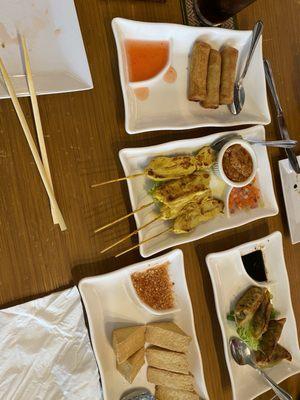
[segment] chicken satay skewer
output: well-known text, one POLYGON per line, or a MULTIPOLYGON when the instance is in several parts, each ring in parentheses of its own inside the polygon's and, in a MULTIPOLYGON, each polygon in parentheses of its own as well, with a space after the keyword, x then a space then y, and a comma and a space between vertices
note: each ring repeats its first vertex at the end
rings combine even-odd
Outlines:
POLYGON ((94 184, 91 185, 91 188, 95 188, 101 186, 103 186, 107 184, 123 181, 128 179, 132 179, 140 176, 145 175, 145 172, 141 172, 139 173, 138 173, 123 177, 122 178, 118 178, 102 182, 94 184))
POLYGON ((171 207, 164 205, 162 206, 158 216, 153 219, 139 228, 115 242, 111 245, 100 251, 103 253, 107 251, 126 240, 127 239, 133 236, 143 229, 147 227, 154 222, 158 220, 170 220, 174 219, 179 215, 181 211, 189 202, 193 202, 197 200, 200 201, 200 199, 205 197, 209 195, 210 191, 209 189, 205 190, 204 190, 202 194, 197 193, 193 199, 189 200, 185 203, 183 203, 178 207, 171 207))
POLYGON ((145 204, 136 209, 129 213, 107 224, 98 228, 95 230, 94 231, 95 234, 119 222, 128 218, 138 212, 156 203, 153 200, 152 202, 145 204))
POLYGON ((163 234, 173 230, 173 229, 174 228, 170 227, 165 230, 153 236, 142 241, 136 245, 135 245, 116 255, 115 256, 116 258, 139 247, 143 244, 148 242, 153 239, 163 234))
POLYGON ((164 183, 157 188, 155 192, 160 192, 159 197, 155 194, 153 194, 154 201, 150 203, 144 205, 124 216, 119 218, 112 222, 101 227, 96 229, 93 233, 97 233, 129 217, 139 211, 153 204, 157 201, 168 206, 173 208, 177 205, 174 203, 180 201, 182 205, 190 201, 200 192, 200 194, 207 189, 209 182, 209 174, 204 172, 197 172, 197 173, 186 176, 178 180, 169 181, 164 183), (173 199, 173 204, 170 203, 168 199, 169 195, 171 195, 173 199), (174 196, 174 192, 181 193, 179 197, 175 198, 174 196), (184 186, 187 191, 188 192, 184 194, 182 183, 184 186))
POLYGON ((125 236, 116 242, 115 242, 109 246, 101 250, 100 253, 102 254, 106 252, 124 241, 129 238, 133 236, 143 229, 147 227, 156 221, 162 218, 161 217, 159 214, 158 216, 153 219, 139 228, 135 230, 129 234, 125 236))
POLYGON ((167 232, 172 232, 176 234, 188 233, 201 223, 213 218, 219 214, 222 213, 224 205, 222 201, 217 200, 209 196, 201 199, 197 201, 190 202, 183 208, 183 212, 179 214, 175 220, 173 225, 167 229, 149 238, 142 241, 138 244, 133 246, 126 250, 116 255, 115 257, 118 257, 134 249, 167 232))
POLYGON ((146 176, 150 179, 159 182, 178 179, 191 174, 198 170, 202 170, 209 169, 213 162, 213 157, 211 148, 208 146, 204 146, 199 151, 196 156, 190 155, 168 157, 164 156, 160 156, 153 159, 144 170, 144 171, 127 176, 110 180, 103 182, 90 185, 94 188, 108 184, 127 180, 142 176, 146 176))

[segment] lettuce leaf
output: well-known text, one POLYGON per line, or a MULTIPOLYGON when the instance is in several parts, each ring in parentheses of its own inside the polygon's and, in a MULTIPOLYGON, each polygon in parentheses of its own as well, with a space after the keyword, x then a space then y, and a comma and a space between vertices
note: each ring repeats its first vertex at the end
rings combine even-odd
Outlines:
POLYGON ((241 339, 253 350, 258 350, 259 346, 259 339, 255 339, 252 334, 251 326, 249 323, 247 326, 241 327, 237 327, 237 332, 241 339))

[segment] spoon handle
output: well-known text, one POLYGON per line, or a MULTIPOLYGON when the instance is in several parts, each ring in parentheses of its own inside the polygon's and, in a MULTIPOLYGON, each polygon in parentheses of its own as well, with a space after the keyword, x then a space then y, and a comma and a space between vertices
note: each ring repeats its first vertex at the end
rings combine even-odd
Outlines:
POLYGON ((280 400, 293 400, 292 396, 283 389, 278 385, 262 370, 258 368, 256 368, 257 370, 270 386, 276 394, 280 400))
POLYGON ((245 77, 246 75, 251 61, 255 50, 257 46, 259 40, 261 36, 263 29, 263 23, 262 21, 258 21, 255 25, 253 29, 252 38, 250 48, 246 62, 244 69, 242 73, 239 81, 241 82, 245 77))
POLYGON ((294 140, 283 140, 267 141, 256 139, 247 139, 248 142, 252 144, 259 144, 264 145, 268 147, 275 147, 288 148, 292 148, 296 146, 298 142, 294 140))

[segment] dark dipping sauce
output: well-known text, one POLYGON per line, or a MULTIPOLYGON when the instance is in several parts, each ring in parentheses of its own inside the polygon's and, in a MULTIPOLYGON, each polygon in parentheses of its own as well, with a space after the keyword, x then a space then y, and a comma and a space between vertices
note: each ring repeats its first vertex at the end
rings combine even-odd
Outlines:
POLYGON ((253 171, 253 163, 252 158, 248 151, 240 144, 234 144, 228 148, 225 152, 223 156, 222 163, 223 170, 225 174, 231 181, 236 182, 243 182, 247 180, 251 175, 253 171))
POLYGON ((247 273, 250 277, 256 281, 260 282, 264 282, 267 281, 267 277, 265 267, 263 256, 263 254, 261 250, 257 250, 243 256, 242 257, 242 261, 245 269, 247 273))

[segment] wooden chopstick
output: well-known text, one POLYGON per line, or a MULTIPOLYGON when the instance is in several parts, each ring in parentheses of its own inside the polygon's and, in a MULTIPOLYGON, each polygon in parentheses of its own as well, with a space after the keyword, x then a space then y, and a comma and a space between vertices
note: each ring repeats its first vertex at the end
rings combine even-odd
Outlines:
MULTIPOLYGON (((37 99, 32 73, 28 51, 25 38, 24 36, 21 36, 21 41, 24 59, 26 72, 27 81, 29 89, 34 117, 37 134, 39 146, 41 154, 42 161, 45 169, 48 180, 54 194, 53 185, 50 170, 49 164, 45 142, 38 104, 37 99)), ((52 202, 50 201, 53 223, 57 224, 59 220, 55 212, 52 202)))
POLYGON ((41 159, 24 114, 11 81, 11 80, 3 63, 0 56, 0 69, 9 94, 12 101, 27 141, 44 185, 49 198, 53 205, 56 214, 58 218, 58 223, 62 231, 67 229, 61 212, 58 205, 52 189, 50 184, 43 164, 41 159))

